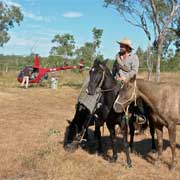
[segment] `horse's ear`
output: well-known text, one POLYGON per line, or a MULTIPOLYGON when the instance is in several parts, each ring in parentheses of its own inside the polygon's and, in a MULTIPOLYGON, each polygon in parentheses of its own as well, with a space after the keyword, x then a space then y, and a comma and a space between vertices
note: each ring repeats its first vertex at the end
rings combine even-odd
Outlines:
POLYGON ((104 60, 104 62, 106 65, 109 60, 108 58, 104 60))
POLYGON ((96 58, 94 61, 94 66, 99 66, 97 65, 101 64, 99 60, 99 59, 96 58))
POLYGON ((136 75, 135 75, 128 81, 131 83, 133 83, 136 79, 136 75))
POLYGON ((101 63, 105 66, 109 60, 108 58, 106 59, 101 63))

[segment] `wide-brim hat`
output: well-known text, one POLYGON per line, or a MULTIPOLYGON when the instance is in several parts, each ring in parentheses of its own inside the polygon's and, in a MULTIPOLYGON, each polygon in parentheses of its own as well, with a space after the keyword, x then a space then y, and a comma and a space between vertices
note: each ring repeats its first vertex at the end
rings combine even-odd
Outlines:
POLYGON ((118 44, 122 44, 127 46, 132 49, 135 49, 132 47, 132 43, 131 40, 127 39, 129 38, 125 38, 119 41, 117 41, 118 44))

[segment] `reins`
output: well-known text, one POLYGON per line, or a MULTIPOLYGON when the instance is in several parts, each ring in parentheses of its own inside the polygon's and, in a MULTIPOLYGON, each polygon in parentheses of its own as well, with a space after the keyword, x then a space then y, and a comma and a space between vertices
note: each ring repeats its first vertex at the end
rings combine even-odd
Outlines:
POLYGON ((94 108, 92 113, 88 119, 89 120, 84 122, 82 131, 79 133, 77 133, 77 137, 79 137, 78 143, 81 143, 86 132, 90 122, 93 116, 97 108, 97 104, 99 101, 101 97, 102 96, 99 96, 96 103, 95 108, 94 108))
POLYGON ((115 86, 112 88, 106 89, 102 89, 101 87, 104 81, 105 77, 105 72, 104 68, 100 65, 101 70, 102 68, 103 73, 102 78, 99 84, 97 89, 98 89, 97 93, 104 92, 113 91, 114 90, 116 86, 115 86))

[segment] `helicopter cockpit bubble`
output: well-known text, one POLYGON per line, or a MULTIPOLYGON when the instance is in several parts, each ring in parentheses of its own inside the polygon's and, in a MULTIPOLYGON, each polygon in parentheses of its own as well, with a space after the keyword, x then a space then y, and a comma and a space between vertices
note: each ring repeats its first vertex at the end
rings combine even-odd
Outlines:
POLYGON ((25 71, 29 71, 30 75, 33 70, 33 67, 31 66, 25 66, 20 72, 18 76, 19 80, 20 79, 22 78, 23 80, 24 73, 25 71))

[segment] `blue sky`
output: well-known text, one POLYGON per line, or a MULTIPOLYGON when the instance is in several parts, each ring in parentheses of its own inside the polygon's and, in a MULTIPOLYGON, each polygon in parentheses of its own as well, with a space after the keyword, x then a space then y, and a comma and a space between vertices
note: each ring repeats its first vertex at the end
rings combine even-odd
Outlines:
POLYGON ((92 31, 93 27, 103 29, 102 42, 99 51, 103 54, 105 58, 113 58, 119 49, 119 45, 115 42, 125 37, 129 37, 132 41, 135 49, 140 45, 144 50, 147 45, 147 41, 146 37, 144 33, 141 29, 135 27, 125 22, 120 16, 117 11, 110 7, 106 8, 103 7, 103 0, 1 0, 9 4, 14 4, 20 7, 24 15, 24 19, 19 26, 15 25, 16 26, 9 31, 11 38, 11 40, 0 49, 0 53, 5 54, 24 55, 28 55, 32 52, 37 53, 41 56, 48 56, 51 48, 54 44, 50 42, 56 34, 60 34, 69 33, 73 35, 75 39, 76 44, 76 48, 82 46, 86 42, 92 42, 93 38, 92 31))

